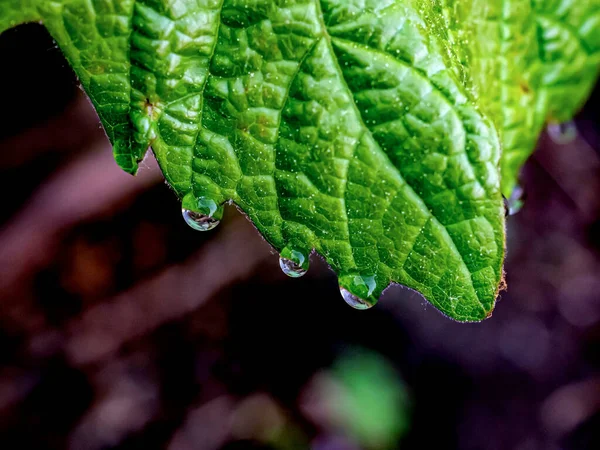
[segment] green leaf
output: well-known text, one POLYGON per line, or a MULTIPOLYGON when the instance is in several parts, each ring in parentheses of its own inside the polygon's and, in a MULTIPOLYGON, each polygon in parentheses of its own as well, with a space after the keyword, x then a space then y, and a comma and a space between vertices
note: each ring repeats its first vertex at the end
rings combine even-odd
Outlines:
POLYGON ((504 241, 504 210, 500 187, 508 195, 547 118, 567 121, 586 98, 598 72, 600 0, 547 1, 513 0, 177 0, 0 0, 0 31, 24 22, 41 21, 58 42, 95 106, 114 147, 116 162, 132 174, 150 145, 165 176, 187 209, 220 217, 223 203, 231 199, 247 214, 271 245, 285 254, 306 255, 315 248, 339 275, 342 287, 372 305, 391 281, 418 290, 444 314, 461 321, 482 320, 491 314, 503 277, 504 241))
POLYGON ((409 399, 401 377, 392 364, 380 354, 362 348, 353 348, 344 352, 334 363, 332 370, 328 374, 335 385, 324 389, 322 395, 323 399, 332 411, 331 419, 345 434, 355 439, 364 449, 390 449, 396 446, 401 436, 405 434, 410 425, 409 411, 410 407, 409 399))
POLYGON ((501 171, 503 194, 509 198, 516 184, 520 168, 534 150, 538 137, 546 123, 558 123, 570 121, 588 97, 597 79, 600 66, 600 0, 442 0, 430 19, 445 35, 446 52, 457 53, 465 85, 471 89, 481 108, 493 119, 500 134, 502 145, 501 171))

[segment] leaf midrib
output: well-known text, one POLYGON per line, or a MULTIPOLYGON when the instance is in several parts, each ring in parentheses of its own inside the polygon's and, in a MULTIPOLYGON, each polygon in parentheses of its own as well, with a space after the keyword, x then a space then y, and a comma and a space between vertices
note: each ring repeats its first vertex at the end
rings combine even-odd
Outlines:
MULTIPOLYGON (((354 96, 348 85, 342 70, 335 55, 332 44, 332 37, 329 33, 325 21, 322 5, 322 0, 316 0, 318 17, 321 23, 323 30, 323 38, 325 41, 339 75, 340 79, 343 84, 345 89, 352 100, 352 106, 366 133, 368 133, 376 144, 379 151, 386 159, 388 163, 398 174, 415 195, 421 202, 424 210, 428 212, 431 219, 443 229, 453 249, 459 257, 464 269, 469 273, 470 284, 483 311, 488 313, 473 283, 472 274, 468 267, 464 258, 446 227, 439 220, 431 209, 427 205, 427 204, 403 175, 400 170, 390 159, 386 152, 384 152, 379 143, 372 134, 371 130, 367 126, 358 106, 354 100, 354 96)), ((407 260, 413 250, 414 242, 411 245, 411 250, 407 255, 407 260)), ((379 52, 379 50, 368 47, 372 51, 379 52)), ((419 232, 423 231, 424 225, 419 232)), ((461 119, 461 124, 464 125, 461 119)))

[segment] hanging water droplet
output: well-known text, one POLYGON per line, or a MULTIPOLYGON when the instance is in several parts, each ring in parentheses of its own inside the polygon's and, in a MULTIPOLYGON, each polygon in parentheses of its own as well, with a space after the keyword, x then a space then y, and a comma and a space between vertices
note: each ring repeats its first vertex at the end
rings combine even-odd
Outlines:
POLYGON ((292 278, 298 278, 303 276, 308 272, 303 267, 295 262, 285 258, 280 257, 279 262, 280 267, 283 272, 288 276, 292 278))
POLYGON ((505 217, 508 217, 510 214, 510 207, 508 199, 503 195, 503 197, 502 195, 504 205, 505 217))
POLYGON ((280 254, 279 264, 282 271, 288 276, 294 278, 298 278, 303 276, 307 273, 309 266, 309 257, 299 251, 290 249, 286 247, 280 254))
POLYGON ((182 208, 182 214, 187 224, 193 229, 199 231, 209 231, 213 229, 219 225, 220 221, 208 215, 189 210, 189 209, 182 208))
POLYGON ((563 123, 550 123, 547 128, 548 134, 554 143, 560 145, 564 145, 574 142, 578 135, 577 124, 573 121, 568 121, 563 123))
POLYGON ((375 276, 348 275, 340 276, 340 291, 342 296, 347 304, 356 309, 363 310, 373 307, 376 303, 378 299, 373 299, 373 295, 377 287, 375 276))
POLYGON ((511 216, 516 214, 521 211, 524 205, 525 201, 525 192, 522 187, 517 185, 513 190, 511 196, 507 200, 505 197, 505 210, 507 216, 511 216))
POLYGON ((346 289, 340 286, 340 292, 345 302, 350 306, 355 309, 360 310, 365 310, 370 308, 374 305, 364 300, 353 294, 346 289))
POLYGON ((218 205, 214 200, 206 197, 195 198, 193 194, 189 194, 184 197, 182 204, 182 214, 187 224, 193 229, 199 231, 208 231, 213 229, 218 226, 223 215, 224 209, 222 205, 218 205))

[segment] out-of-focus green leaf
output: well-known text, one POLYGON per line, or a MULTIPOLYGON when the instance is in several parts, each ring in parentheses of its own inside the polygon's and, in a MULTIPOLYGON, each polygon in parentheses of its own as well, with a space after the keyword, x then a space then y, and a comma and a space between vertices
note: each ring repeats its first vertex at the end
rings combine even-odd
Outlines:
POLYGON ((402 379, 394 367, 381 355, 364 350, 356 350, 343 355, 334 365, 332 375, 341 388, 332 405, 338 421, 347 434, 355 438, 363 449, 388 449, 395 448, 400 438, 409 428, 409 403, 402 379))

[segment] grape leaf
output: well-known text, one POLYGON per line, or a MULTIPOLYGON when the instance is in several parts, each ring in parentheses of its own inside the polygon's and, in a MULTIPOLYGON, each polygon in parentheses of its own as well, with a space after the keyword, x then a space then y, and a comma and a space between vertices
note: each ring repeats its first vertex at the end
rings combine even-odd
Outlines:
POLYGON ((392 281, 419 291, 443 313, 459 321, 478 321, 490 316, 503 279, 504 215, 502 192, 510 194, 520 167, 531 152, 546 120, 568 120, 590 93, 600 65, 600 37, 594 31, 600 20, 600 0, 561 1, 507 0, 189 0, 0 0, 0 32, 24 22, 41 21, 59 44, 95 106, 113 146, 116 162, 131 174, 150 145, 165 176, 187 209, 220 218, 223 204, 231 199, 246 213, 270 244, 288 258, 317 250, 339 275, 341 287, 370 306, 392 281))

